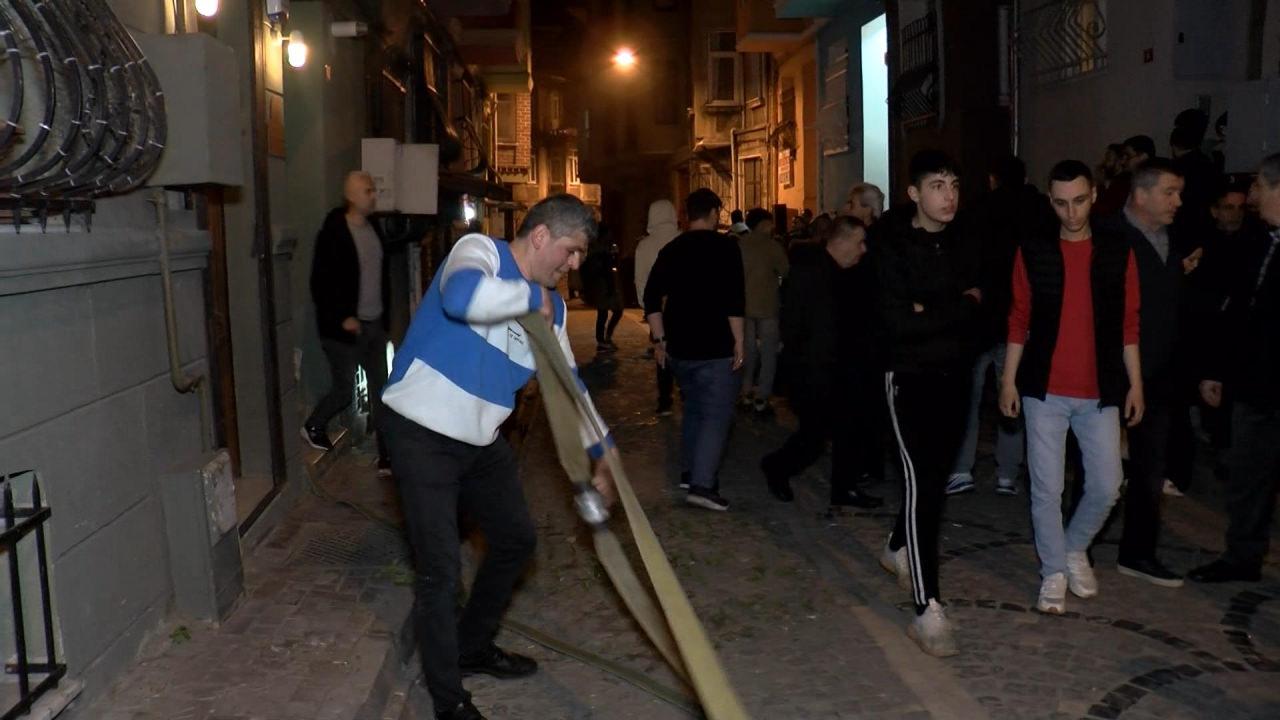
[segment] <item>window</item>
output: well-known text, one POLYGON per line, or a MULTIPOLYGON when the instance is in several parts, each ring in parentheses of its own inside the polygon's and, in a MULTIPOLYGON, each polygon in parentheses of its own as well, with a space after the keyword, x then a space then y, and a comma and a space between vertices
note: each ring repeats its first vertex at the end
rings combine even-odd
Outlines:
POLYGON ((547 117, 548 129, 553 130, 558 130, 561 128, 563 112, 563 98, 559 91, 552 90, 548 94, 548 106, 547 117))
POLYGON ((740 90, 742 76, 741 57, 736 51, 736 42, 735 33, 731 31, 713 31, 709 36, 708 71, 708 89, 707 104, 714 106, 732 106, 741 104, 740 90))
POLYGON ((824 78, 823 103, 820 115, 821 148, 824 155, 831 155, 847 151, 849 147, 849 116, 847 96, 848 70, 848 49, 847 40, 843 39, 827 48, 824 78))
POLYGON ((764 186, 764 166, 763 159, 759 157, 740 158, 739 176, 741 181, 741 207, 748 210, 766 205, 763 192, 764 186))
POLYGON ((794 125, 796 122, 796 103, 794 83, 794 78, 787 77, 782 79, 780 98, 780 115, 782 123, 790 123, 794 125))
POLYGON ((498 144, 516 144, 518 140, 516 102, 514 94, 508 93, 497 93, 495 100, 495 139, 498 144))
POLYGON ((562 149, 557 148, 550 151, 548 156, 549 160, 549 185, 562 191, 566 183, 566 157, 562 149))
POLYGON ((744 99, 747 104, 752 105, 762 104, 764 100, 764 95, 767 54, 759 53, 743 54, 743 77, 744 99))
POLYGON ((571 148, 568 152, 567 179, 569 185, 580 185, 579 171, 578 153, 576 148, 571 148))
POLYGON ((424 49, 423 55, 424 73, 424 78, 427 86, 433 90, 440 91, 440 85, 437 70, 438 61, 434 49, 428 44, 424 49))

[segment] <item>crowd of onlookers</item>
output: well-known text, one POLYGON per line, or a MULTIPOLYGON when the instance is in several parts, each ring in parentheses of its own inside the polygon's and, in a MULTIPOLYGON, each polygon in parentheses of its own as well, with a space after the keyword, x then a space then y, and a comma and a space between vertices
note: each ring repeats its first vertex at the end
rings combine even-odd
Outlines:
MULTIPOLYGON (((860 182, 836 213, 798 213, 782 229, 764 208, 731 213, 728 233, 720 233, 721 200, 706 188, 687 199, 688 231, 678 232, 673 204, 658 200, 636 254, 636 286, 653 333, 659 378, 658 413, 670 413, 672 372, 684 395, 683 484, 691 505, 725 511, 718 470, 735 405, 768 416, 776 380, 799 420, 794 435, 760 461, 770 492, 781 501, 792 501, 791 479, 831 446, 831 505, 876 508, 883 500, 867 492, 884 475, 886 443, 895 446, 890 463, 905 480, 901 512, 881 563, 914 593, 919 615, 909 631, 926 651, 944 656, 956 650, 937 592, 937 528, 944 496, 973 491, 979 421, 988 382, 998 398, 995 493, 1015 496, 1029 486, 1043 580, 1038 607, 1061 613, 1067 590, 1086 598, 1098 591, 1087 551, 1123 492, 1124 522, 1117 571, 1165 587, 1180 587, 1184 577, 1161 562, 1157 554, 1162 498, 1190 490, 1200 436, 1214 452, 1217 475, 1226 485, 1230 526, 1223 558, 1188 573, 1199 582, 1257 580, 1265 553, 1280 466, 1280 273, 1273 262, 1280 225, 1280 155, 1265 158, 1253 174, 1227 175, 1217 147, 1206 144, 1207 116, 1190 110, 1177 116, 1165 158, 1149 136, 1136 136, 1109 147, 1099 168, 1068 160, 1054 167, 1043 192, 1029 181, 1023 161, 1009 155, 991 163, 987 188, 961 207, 960 169, 943 153, 926 150, 912 159, 907 203, 886 211, 882 189, 860 182), (1068 526, 1061 525, 1063 486, 1074 475, 1068 526)), ((612 325, 603 306, 597 340, 608 351, 612 325)))

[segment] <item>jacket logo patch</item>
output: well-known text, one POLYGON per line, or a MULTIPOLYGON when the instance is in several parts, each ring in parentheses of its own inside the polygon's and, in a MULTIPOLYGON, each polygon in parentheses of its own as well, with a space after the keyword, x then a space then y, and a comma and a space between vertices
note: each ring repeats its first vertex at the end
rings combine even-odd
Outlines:
POLYGON ((513 341, 521 345, 525 345, 524 335, 514 327, 508 324, 507 331, 509 340, 513 341))

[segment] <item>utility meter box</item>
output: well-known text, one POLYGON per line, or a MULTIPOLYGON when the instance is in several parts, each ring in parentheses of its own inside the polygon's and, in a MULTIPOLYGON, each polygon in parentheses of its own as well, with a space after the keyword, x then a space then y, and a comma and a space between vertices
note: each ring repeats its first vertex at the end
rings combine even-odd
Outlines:
POLYGON ((157 76, 164 96, 167 136, 159 165, 147 182, 150 186, 178 186, 208 184, 234 186, 243 184, 241 141, 241 110, 237 64, 234 50, 205 33, 162 35, 135 32, 134 37, 157 76))
POLYGON ((377 193, 377 211, 399 211, 407 214, 434 215, 438 212, 439 178, 439 146, 434 144, 401 144, 389 138, 364 138, 362 142, 362 168, 373 177, 377 193))
POLYGON ((191 464, 176 467, 161 475, 162 497, 169 544, 170 571, 177 609, 190 617, 217 622, 226 618, 243 592, 244 581, 234 484, 229 456, 225 450, 219 450, 191 464))

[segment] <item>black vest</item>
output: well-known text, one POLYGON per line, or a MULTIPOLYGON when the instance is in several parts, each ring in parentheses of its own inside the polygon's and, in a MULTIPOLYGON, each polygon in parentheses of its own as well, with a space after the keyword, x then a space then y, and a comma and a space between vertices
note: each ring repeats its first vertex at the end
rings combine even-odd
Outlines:
MULTIPOLYGON (((1123 359, 1124 332, 1125 277, 1130 249, 1122 238, 1094 232, 1090 274, 1093 307, 1097 372, 1101 406, 1123 406, 1129 385, 1123 359)), ((1028 337, 1017 375, 1018 388, 1021 394, 1043 400, 1046 395, 1053 354, 1058 340, 1065 280, 1065 267, 1059 239, 1056 235, 1027 240, 1021 248, 1031 288, 1031 310, 1028 337)))

